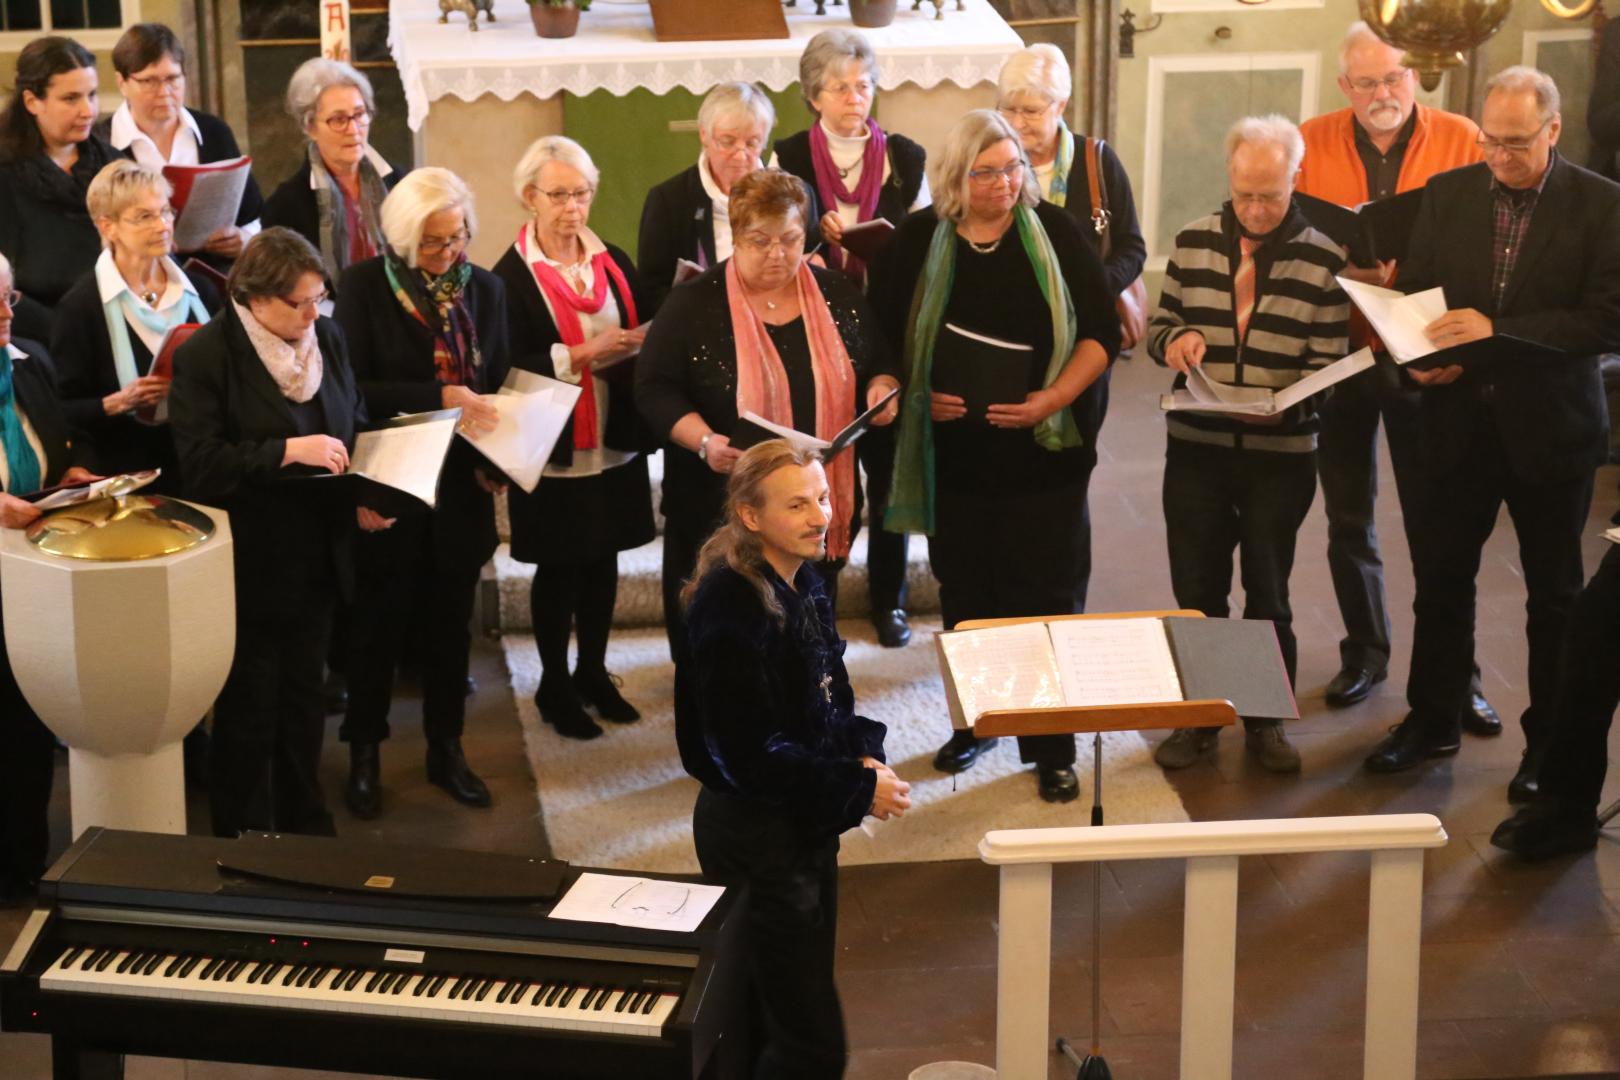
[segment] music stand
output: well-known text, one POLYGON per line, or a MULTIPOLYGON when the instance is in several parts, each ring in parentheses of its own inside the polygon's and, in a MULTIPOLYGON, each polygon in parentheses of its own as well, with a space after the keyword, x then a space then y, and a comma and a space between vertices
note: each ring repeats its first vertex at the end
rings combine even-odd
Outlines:
MULTIPOLYGON (((1093 733, 1094 764, 1091 826, 1103 825, 1101 734, 1106 731, 1232 726, 1237 718, 1232 702, 1224 700, 1198 700, 1127 705, 1086 706, 984 711, 973 724, 973 732, 980 737, 1093 733)), ((1105 1080, 1110 1074, 1100 1052, 1100 900, 1101 862, 1092 861, 1092 1023, 1090 1052, 1083 1060, 1064 1036, 1058 1039, 1055 1047, 1077 1066, 1077 1080, 1105 1080)), ((955 629, 966 630, 1031 622, 1172 617, 1203 618, 1202 613, 1190 609, 1085 615, 971 620, 958 623, 955 629)))

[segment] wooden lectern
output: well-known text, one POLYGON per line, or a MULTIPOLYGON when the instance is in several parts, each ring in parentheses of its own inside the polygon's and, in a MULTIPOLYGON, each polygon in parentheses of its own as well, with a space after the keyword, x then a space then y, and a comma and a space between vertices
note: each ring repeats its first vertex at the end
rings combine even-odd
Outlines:
POLYGON ((660 41, 695 41, 782 39, 791 37, 780 0, 651 0, 650 5, 656 39, 660 41))

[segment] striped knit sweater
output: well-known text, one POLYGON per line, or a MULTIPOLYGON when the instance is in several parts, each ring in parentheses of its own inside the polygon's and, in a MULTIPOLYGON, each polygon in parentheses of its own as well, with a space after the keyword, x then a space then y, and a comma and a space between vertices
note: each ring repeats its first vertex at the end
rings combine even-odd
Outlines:
MULTIPOLYGON (((1346 265, 1339 246, 1309 225, 1295 205, 1256 251, 1255 307, 1240 349, 1236 340, 1232 279, 1238 258, 1239 227, 1229 203, 1221 212, 1191 223, 1179 233, 1148 333, 1150 355, 1162 365, 1167 345, 1191 329, 1202 333, 1207 346, 1202 365, 1207 375, 1225 384, 1276 389, 1288 387, 1309 372, 1343 357, 1347 351, 1348 299, 1333 279, 1346 265)), ((1215 445, 1305 453, 1315 448, 1318 423, 1312 399, 1285 412, 1277 425, 1256 425, 1226 416, 1179 412, 1166 416, 1170 437, 1215 445)), ((1186 377, 1177 374, 1175 387, 1183 386, 1186 377)))

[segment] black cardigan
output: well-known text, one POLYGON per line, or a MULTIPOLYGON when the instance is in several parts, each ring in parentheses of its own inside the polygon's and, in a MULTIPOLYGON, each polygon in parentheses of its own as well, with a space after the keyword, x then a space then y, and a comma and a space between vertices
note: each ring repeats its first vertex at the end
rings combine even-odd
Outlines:
POLYGON ((101 251, 101 238, 84 202, 89 184, 103 165, 125 156, 92 134, 81 147, 78 161, 64 183, 57 180, 60 170, 42 151, 30 159, 0 164, 0 251, 12 264, 17 289, 52 310, 83 273, 92 268, 101 251), (49 175, 53 181, 47 190, 41 183, 40 177, 49 175))
MULTIPOLYGON (((726 291, 726 270, 725 263, 673 293, 649 332, 637 365, 635 393, 641 415, 665 444, 664 515, 698 528, 716 519, 723 507, 726 478, 710 469, 695 453, 667 440, 678 419, 695 410, 715 433, 729 436, 737 422, 735 342, 726 291)), ((867 382, 877 374, 898 375, 864 295, 849 277, 835 270, 812 268, 835 321, 857 377, 857 412, 861 411, 867 382)))
MULTIPOLYGON (((50 348, 58 370, 63 409, 74 427, 90 435, 94 442, 96 471, 106 476, 153 468, 165 471, 156 489, 166 493, 179 491, 173 439, 166 425, 143 424, 132 414, 107 416, 101 399, 120 388, 94 269, 75 284, 59 303, 50 348)), ((223 302, 211 281, 200 274, 187 274, 209 314, 215 315, 223 302)), ((148 373, 154 358, 138 335, 124 325, 138 376, 148 373)))
MULTIPOLYGON (((1103 175, 1102 184, 1110 217, 1108 226, 1109 254, 1103 261, 1104 274, 1111 295, 1116 296, 1142 274, 1146 258, 1146 244, 1139 225, 1130 181, 1122 162, 1106 142, 1100 147, 1099 158, 1103 175)), ((1088 169, 1084 150, 1085 136, 1076 132, 1074 158, 1069 175, 1065 209, 1074 217, 1095 252, 1102 256, 1102 239, 1092 219, 1088 169)))
POLYGON ((862 763, 864 756, 884 761, 885 724, 857 715, 830 602, 817 571, 807 563, 798 570, 792 589, 769 567, 763 568, 786 615, 780 623, 768 613, 752 583, 727 566, 714 569, 700 582, 685 616, 692 660, 675 667, 676 740, 685 770, 710 790, 739 797, 790 820, 807 840, 827 839, 859 824, 872 803, 877 773, 862 763))
MULTIPOLYGON (((234 309, 230 305, 177 351, 169 412, 186 496, 228 511, 232 523, 238 617, 296 619, 301 613, 296 604, 311 589, 335 586, 342 597, 353 596, 352 537, 356 527, 354 479, 313 479, 320 471, 302 465, 281 466, 287 440, 299 434, 290 406, 254 349, 234 309)), ((366 412, 353 379, 342 334, 336 323, 322 317, 315 326, 323 362, 323 376, 316 397, 325 418, 324 431, 353 448, 356 431, 366 424, 366 412)))
MULTIPOLYGON (((44 452, 42 463, 42 488, 58 484, 63 473, 71 466, 87 464, 88 443, 74 432, 62 408, 55 386, 55 376, 51 358, 43 346, 25 339, 14 338, 11 343, 26 356, 13 360, 13 387, 16 403, 34 430, 44 452)), ((0 653, 5 648, 0 641, 0 653)))
MULTIPOLYGON (((201 137, 198 149, 198 162, 203 165, 233 159, 243 155, 229 123, 217 116, 198 110, 186 109, 195 122, 201 137)), ((241 227, 261 218, 265 201, 261 190, 250 170, 235 223, 241 227)), ((104 139, 110 138, 111 120, 110 115, 99 121, 95 128, 95 133, 104 139)))
MULTIPOLYGON (((911 211, 921 189, 926 167, 926 150, 918 144, 899 134, 886 132, 886 153, 889 163, 889 177, 880 191, 875 216, 883 218, 898 226, 911 211)), ((809 134, 808 130, 784 138, 775 144, 775 153, 782 168, 803 180, 811 191, 818 194, 809 134)))
MULTIPOLYGON (((333 317, 344 333, 355 378, 369 415, 379 421, 398 414, 432 411, 442 407, 442 391, 433 362, 434 333, 403 309, 387 280, 383 255, 350 266, 343 274, 333 317)), ((483 565, 498 545, 492 496, 478 485, 474 470, 481 466, 492 476, 499 472, 462 438, 453 439, 440 479, 437 505, 431 517, 435 547, 459 564, 483 565)), ((474 266, 465 294, 479 343, 481 363, 476 380, 469 388, 480 394, 497 392, 505 380, 509 365, 505 284, 490 272, 474 266)))
MULTIPOLYGON (((320 224, 318 204, 315 191, 311 186, 311 168, 306 154, 300 166, 289 178, 282 182, 264 202, 260 218, 265 228, 279 226, 289 228, 303 236, 318 249, 320 245, 320 224)), ((381 178, 385 188, 391 190, 407 172, 389 163, 393 171, 381 178)), ((331 282, 332 287, 336 290, 337 282, 331 282)))

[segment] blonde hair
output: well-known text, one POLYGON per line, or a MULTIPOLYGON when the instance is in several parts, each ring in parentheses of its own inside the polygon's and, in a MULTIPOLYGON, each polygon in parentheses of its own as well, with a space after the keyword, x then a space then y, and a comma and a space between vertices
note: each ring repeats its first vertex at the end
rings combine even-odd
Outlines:
POLYGON ((477 231, 474 195, 464 181, 451 170, 431 166, 416 169, 404 176, 380 205, 380 222, 385 238, 394 251, 413 269, 418 265, 418 247, 428 218, 438 212, 454 209, 462 210, 465 229, 471 238, 477 231))
MULTIPOLYGON (((88 187, 86 197, 87 210, 92 219, 116 219, 142 195, 155 191, 159 193, 167 200, 172 196, 172 186, 160 171, 129 160, 121 159, 110 162, 99 171, 88 187)), ((110 247, 110 242, 103 237, 102 247, 110 247)))
POLYGON ((701 547, 692 575, 684 584, 680 595, 683 607, 690 605, 704 577, 721 566, 729 567, 752 585, 766 610, 779 625, 785 618, 785 612, 770 582, 774 572, 766 560, 761 536, 743 524, 739 511, 741 505, 759 509, 764 503, 764 484, 771 475, 787 466, 807 467, 821 462, 819 452, 796 448, 786 440, 774 439, 754 445, 740 456, 728 478, 726 504, 722 523, 701 547))
POLYGON ((1049 43, 1040 43, 1019 51, 1009 58, 1001 69, 998 78, 998 104, 1007 104, 1012 95, 1029 94, 1044 97, 1050 102, 1067 102, 1072 95, 1073 79, 1069 64, 1059 48, 1049 43))
POLYGON ((801 179, 779 168, 763 168, 749 173, 733 185, 728 201, 728 213, 733 235, 738 236, 757 223, 779 217, 785 218, 790 211, 797 211, 801 226, 809 226, 810 198, 808 189, 801 179))
POLYGON ((600 174, 589 154, 578 142, 561 135, 542 136, 531 144, 520 159, 513 172, 513 190, 519 202, 526 206, 525 191, 538 184, 539 174, 546 163, 555 161, 573 168, 582 174, 593 191, 599 186, 600 174))
POLYGON ((933 205, 938 217, 959 222, 964 218, 968 204, 969 172, 979 154, 1001 141, 1011 140, 1024 166, 1020 202, 1031 209, 1041 201, 1039 185, 1018 135, 1003 117, 991 110, 980 109, 967 112, 950 130, 942 153, 930 159, 928 165, 929 188, 933 194, 933 205))

